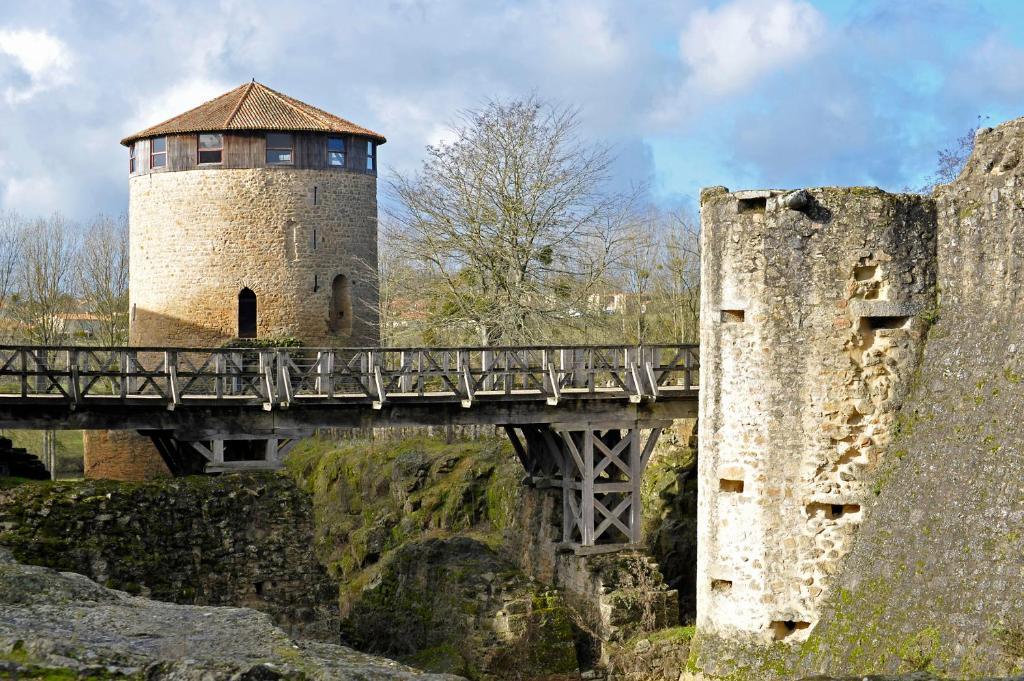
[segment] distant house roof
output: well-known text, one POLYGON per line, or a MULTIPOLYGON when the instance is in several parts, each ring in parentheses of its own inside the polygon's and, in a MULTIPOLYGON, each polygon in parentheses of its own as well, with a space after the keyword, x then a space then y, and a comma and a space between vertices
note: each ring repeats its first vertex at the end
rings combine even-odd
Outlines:
POLYGON ((305 131, 364 135, 382 144, 387 140, 380 134, 271 89, 253 80, 180 115, 124 138, 120 143, 126 146, 140 139, 169 134, 198 132, 243 131, 305 131))

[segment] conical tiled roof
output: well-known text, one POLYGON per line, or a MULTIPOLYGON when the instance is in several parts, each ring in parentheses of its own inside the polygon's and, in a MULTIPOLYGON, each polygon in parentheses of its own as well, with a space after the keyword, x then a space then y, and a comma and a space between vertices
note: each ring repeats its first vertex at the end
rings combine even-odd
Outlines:
POLYGON ((381 144, 387 140, 380 134, 278 92, 260 83, 251 81, 180 115, 124 138, 121 143, 126 146, 139 139, 169 134, 197 132, 213 132, 237 130, 306 131, 363 135, 374 139, 381 144))

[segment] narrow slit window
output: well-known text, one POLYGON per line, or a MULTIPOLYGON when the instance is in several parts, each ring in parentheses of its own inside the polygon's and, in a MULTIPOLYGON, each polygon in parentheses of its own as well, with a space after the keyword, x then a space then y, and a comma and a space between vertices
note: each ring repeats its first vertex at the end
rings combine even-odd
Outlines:
POLYGON ((294 148, 293 135, 286 133, 266 133, 266 163, 269 165, 294 165, 294 148))
POLYGON ((334 167, 345 167, 346 155, 346 150, 345 139, 341 137, 328 137, 328 165, 334 167))
POLYGON ((198 135, 198 158, 197 160, 199 164, 216 164, 222 162, 223 142, 223 135, 220 133, 205 133, 198 135))
POLYGON ((166 167, 167 152, 166 137, 158 137, 152 139, 150 143, 150 168, 166 167))
POLYGON ((367 170, 375 170, 375 158, 376 144, 372 141, 367 141, 367 157, 366 166, 367 170))
POLYGON ((136 143, 132 143, 129 148, 129 170, 130 174, 136 172, 137 166, 137 147, 136 143))

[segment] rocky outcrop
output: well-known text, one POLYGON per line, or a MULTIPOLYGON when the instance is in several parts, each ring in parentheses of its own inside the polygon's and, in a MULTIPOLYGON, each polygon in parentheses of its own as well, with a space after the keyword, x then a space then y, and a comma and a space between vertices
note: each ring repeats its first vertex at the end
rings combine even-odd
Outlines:
POLYGON ((337 640, 336 586, 314 556, 312 512, 309 498, 284 474, 261 474, 194 477, 139 483, 102 481, 31 483, 0 491, 0 545, 6 546, 23 562, 84 574, 110 587, 153 598, 182 604, 250 606, 268 613, 280 625, 294 633, 337 640))
POLYGON ((158 602, 102 587, 85 576, 15 563, 8 552, 0 550, 0 674, 5 678, 73 679, 78 678, 122 678, 152 681, 239 681, 310 680, 367 681, 379 679, 401 679, 429 681, 456 681, 458 676, 426 674, 386 659, 361 654, 342 646, 291 639, 264 614, 247 608, 185 606, 158 602))
POLYGON ((385 559, 376 577, 355 600, 342 628, 343 640, 361 650, 388 655, 428 669, 453 671, 477 679, 511 680, 520 679, 578 679, 578 666, 570 614, 559 595, 530 579, 483 542, 463 535, 445 539, 433 539, 405 544, 385 559))
POLYGON ((559 594, 522 571, 504 551, 504 537, 519 504, 522 470, 507 444, 496 439, 447 444, 440 440, 417 438, 381 445, 367 442, 335 443, 313 440, 294 449, 287 465, 302 487, 312 492, 317 531, 316 552, 339 584, 343 641, 361 649, 394 656, 429 670, 458 672, 474 679, 555 679, 575 677, 578 664, 570 615, 559 594))

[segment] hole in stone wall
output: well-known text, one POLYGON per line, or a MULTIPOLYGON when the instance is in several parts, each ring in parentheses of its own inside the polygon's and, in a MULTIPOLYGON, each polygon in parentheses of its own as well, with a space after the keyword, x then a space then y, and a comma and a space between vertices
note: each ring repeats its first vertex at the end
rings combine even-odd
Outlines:
POLYGON ((263 595, 264 589, 264 582, 255 582, 254 585, 255 593, 258 595, 263 595))
POLYGON ((711 590, 714 592, 726 592, 731 591, 733 584, 732 580, 718 579, 711 579, 711 590))
POLYGON ((854 278, 859 282, 866 282, 874 279, 877 272, 877 265, 862 265, 854 267, 854 278))
POLYGON ((726 479, 722 479, 720 479, 720 491, 731 493, 742 493, 744 490, 744 480, 726 479))
POLYGON ((788 621, 773 621, 770 626, 775 640, 784 640, 795 632, 809 628, 810 622, 786 620, 788 621))
POLYGON ((902 316, 877 316, 873 317, 862 317, 860 320, 860 328, 861 332, 872 332, 878 330, 887 330, 904 329, 908 328, 910 317, 902 316))
POLYGON ((767 197, 752 197, 754 198, 738 199, 737 208, 737 213, 749 213, 753 212, 762 213, 766 212, 767 197))
POLYGON ((722 323, 743 323, 745 320, 745 310, 726 310, 724 309, 720 311, 720 318, 722 323))
POLYGON ((807 505, 806 510, 808 517, 820 516, 830 520, 837 520, 847 515, 858 514, 862 510, 859 504, 829 504, 814 502, 807 505))

